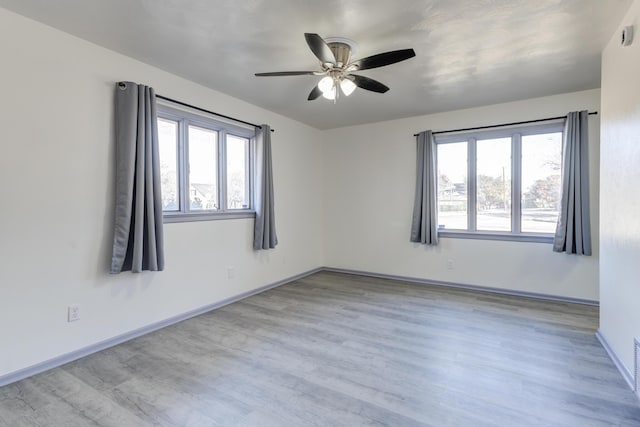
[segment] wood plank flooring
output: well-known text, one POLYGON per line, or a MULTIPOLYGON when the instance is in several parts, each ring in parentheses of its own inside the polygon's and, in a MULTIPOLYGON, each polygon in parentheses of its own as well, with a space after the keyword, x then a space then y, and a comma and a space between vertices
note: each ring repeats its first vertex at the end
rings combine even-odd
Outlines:
POLYGON ((343 274, 322 272, 139 338, 25 380, 0 388, 0 426, 14 426, 341 426, 640 426, 640 405, 595 338, 599 313, 595 307, 514 297, 343 274))

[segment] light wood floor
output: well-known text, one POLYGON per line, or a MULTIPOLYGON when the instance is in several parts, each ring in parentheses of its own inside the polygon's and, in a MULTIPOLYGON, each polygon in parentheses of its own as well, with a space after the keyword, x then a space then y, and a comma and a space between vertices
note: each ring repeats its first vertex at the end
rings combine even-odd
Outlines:
POLYGON ((333 273, 323 272, 128 342, 26 380, 0 388, 0 425, 5 426, 312 426, 582 426, 640 426, 640 405, 595 338, 598 315, 595 307, 543 301, 333 273))

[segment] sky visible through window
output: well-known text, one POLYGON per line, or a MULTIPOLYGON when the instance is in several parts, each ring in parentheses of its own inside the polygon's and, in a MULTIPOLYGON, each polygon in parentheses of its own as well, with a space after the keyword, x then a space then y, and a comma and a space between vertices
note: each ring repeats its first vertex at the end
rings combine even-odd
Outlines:
POLYGON ((558 133, 524 136, 522 138, 522 232, 533 232, 554 233, 558 219, 561 194, 561 165, 562 133, 558 133))
POLYGON ((245 209, 249 207, 249 187, 247 181, 247 166, 249 143, 248 139, 234 136, 228 134, 227 139, 227 205, 229 209, 245 209))
POLYGON ((190 209, 195 210, 206 210, 217 209, 217 138, 218 132, 193 126, 189 126, 189 173, 190 195, 190 209))
MULTIPOLYGON (((523 169, 522 174, 523 187, 526 188, 533 184, 536 180, 544 177, 553 171, 553 167, 560 167, 560 149, 562 136, 560 132, 550 134, 523 136, 523 158, 528 159, 540 167, 523 169)), ((438 149, 438 165, 440 170, 446 170, 449 177, 455 182, 464 182, 467 174, 467 153, 466 142, 458 143, 439 144, 438 149), (441 153, 446 146, 446 153, 441 153)), ((495 170, 501 168, 505 162, 501 146, 485 147, 486 156, 482 161, 488 170, 495 170)), ((478 173, 482 173, 479 169, 478 173)))
POLYGON ((178 123, 174 121, 158 118, 159 152, 162 188, 162 198, 163 210, 168 211, 174 211, 178 210, 178 202, 177 198, 178 190, 177 157, 177 141, 178 123))

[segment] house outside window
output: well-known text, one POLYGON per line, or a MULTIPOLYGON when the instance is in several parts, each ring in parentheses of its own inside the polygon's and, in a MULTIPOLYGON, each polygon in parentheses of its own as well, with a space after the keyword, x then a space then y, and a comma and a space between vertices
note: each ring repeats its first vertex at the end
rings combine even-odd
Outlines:
POLYGON ((563 123, 550 124, 449 135, 436 135, 438 226, 440 236, 471 238, 549 242, 553 240, 559 212, 561 193, 560 188, 563 123))

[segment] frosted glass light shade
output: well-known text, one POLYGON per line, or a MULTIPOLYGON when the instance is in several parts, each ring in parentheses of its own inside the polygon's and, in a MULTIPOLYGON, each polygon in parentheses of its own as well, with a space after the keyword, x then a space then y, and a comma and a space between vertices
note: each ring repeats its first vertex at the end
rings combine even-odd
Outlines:
POLYGON ((357 87, 354 82, 349 79, 342 79, 340 83, 340 87, 345 96, 349 96, 356 88, 357 87))
POLYGON ((332 77, 328 76, 325 76, 327 77, 322 78, 318 84, 318 88, 324 93, 322 94, 332 91, 334 88, 334 81, 332 77))
POLYGON ((336 86, 332 86, 328 91, 324 91, 322 94, 323 97, 330 100, 335 100, 336 98, 336 94, 337 90, 336 86))

